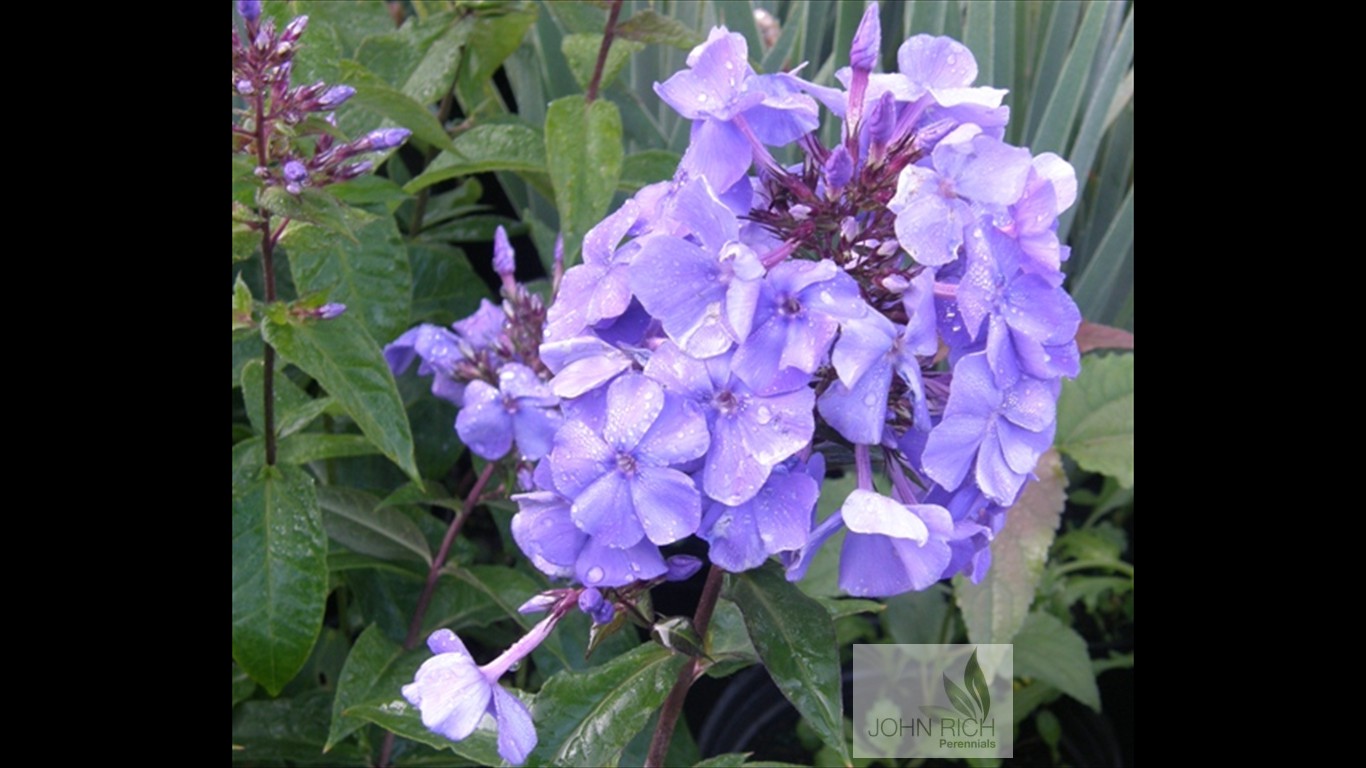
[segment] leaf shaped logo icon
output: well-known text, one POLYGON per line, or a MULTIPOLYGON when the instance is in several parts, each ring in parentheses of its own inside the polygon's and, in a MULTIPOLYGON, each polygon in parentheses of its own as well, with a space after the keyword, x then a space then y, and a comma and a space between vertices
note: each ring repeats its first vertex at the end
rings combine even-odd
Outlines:
POLYGON ((964 673, 964 684, 969 694, 978 706, 981 712, 981 719, 985 719, 990 711, 991 699, 986 679, 978 661, 976 648, 967 662, 964 673))

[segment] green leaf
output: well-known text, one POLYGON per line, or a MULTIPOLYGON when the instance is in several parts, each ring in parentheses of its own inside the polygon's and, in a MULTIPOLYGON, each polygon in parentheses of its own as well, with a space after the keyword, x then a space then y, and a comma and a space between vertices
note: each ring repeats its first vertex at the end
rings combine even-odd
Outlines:
POLYGON ((346 314, 329 321, 294 324, 268 324, 265 330, 266 339, 282 356, 316 379, 345 410, 380 451, 414 480, 420 479, 415 464, 410 427, 392 375, 379 347, 357 320, 346 314))
POLYGON ((1134 478, 1134 354, 1083 357, 1081 375, 1076 380, 1064 381, 1057 412, 1057 446, 1085 469, 1115 477, 1124 488, 1132 487, 1134 478))
POLYGON ((379 449, 366 437, 354 434, 333 434, 311 432, 292 435, 282 439, 278 447, 278 459, 281 463, 301 464, 330 459, 346 458, 373 455, 379 453, 379 449))
POLYGON ((1093 66, 1108 7, 1106 3, 1096 3, 1088 6, 1078 31, 1039 125, 1030 142, 1031 149, 1036 155, 1046 152, 1064 153, 1086 90, 1086 83, 1093 66))
MULTIPOLYGON (((276 433, 282 437, 298 432, 319 416, 331 402, 330 398, 315 399, 310 397, 282 372, 277 371, 274 378, 276 433)), ((264 362, 259 360, 252 360, 243 365, 241 381, 244 401, 250 422, 258 433, 264 434, 264 362)))
POLYGON ((246 766, 338 766, 344 768, 370 764, 369 750, 355 743, 343 743, 328 754, 321 753, 327 734, 331 692, 315 687, 296 696, 270 700, 255 700, 243 702, 233 713, 232 740, 234 747, 232 763, 246 766))
POLYGON ((1100 243, 1072 284, 1072 293, 1083 316, 1104 323, 1113 319, 1103 313, 1116 291, 1132 288, 1132 278, 1125 280, 1125 265, 1131 258, 1131 252, 1134 242, 1134 189, 1130 187, 1119 209, 1110 222, 1100 243))
POLYGON ((420 61, 402 87, 402 93, 424 107, 438 101, 451 87, 461 62, 461 56, 472 29, 472 19, 466 15, 457 19, 442 35, 431 43, 420 61))
POLYGON ((241 373, 246 364, 253 360, 260 359, 264 353, 264 349, 259 330, 250 332, 234 332, 232 338, 232 389, 239 388, 241 381, 241 373))
POLYGON ((701 761, 695 764, 692 768, 741 768, 751 753, 724 753, 701 761))
POLYGON ((706 651, 717 663, 708 668, 707 674, 714 677, 724 677, 758 661, 759 657, 745 627, 743 616, 734 602, 723 597, 717 602, 708 631, 706 651))
MULTIPOLYGON (((1134 44, 1134 14, 1131 6, 1123 27, 1100 75, 1067 158, 1074 168, 1079 180, 1089 179, 1094 161, 1104 133, 1122 109, 1132 97, 1133 75, 1132 63, 1134 44)), ((1079 207, 1074 206, 1060 216, 1058 236, 1065 241, 1079 207)))
POLYGON ((976 702, 981 712, 981 718, 984 719, 989 715, 991 700, 989 688, 984 674, 977 659, 977 651, 975 648, 966 665, 964 673, 964 682, 969 693, 976 702))
POLYGON ((348 204, 357 206, 368 205, 382 205, 391 213, 403 202, 409 198, 399 185, 387 178, 371 174, 367 174, 348 181, 329 186, 329 191, 341 201, 348 204))
MULTIPOLYGON (((602 44, 603 34, 572 34, 564 37, 561 42, 562 51, 579 86, 586 90, 596 68, 596 60, 602 44)), ((632 55, 644 49, 644 44, 627 39, 615 38, 608 53, 599 84, 600 91, 606 89, 615 79, 632 55)))
POLYGON ((824 741, 848 762, 852 759, 843 732, 843 707, 839 651, 833 622, 825 608, 786 580, 772 561, 760 568, 727 577, 727 594, 741 610, 750 637, 775 684, 814 728, 824 741))
POLYGON ((355 95, 350 99, 349 104, 381 116, 411 130, 414 136, 440 149, 449 150, 453 147, 444 127, 422 102, 417 101, 407 94, 392 87, 356 61, 342 61, 342 80, 356 89, 355 95))
POLYGON ((339 742, 364 725, 365 721, 355 717, 345 717, 345 710, 361 703, 393 696, 403 684, 412 681, 417 669, 429 655, 425 648, 406 654, 401 646, 389 640, 376 624, 371 624, 357 638, 340 673, 332 708, 331 722, 324 751, 330 750, 339 742))
POLYGON ((533 715, 541 739, 536 752, 546 764, 606 766, 616 765, 624 748, 641 729, 668 695, 686 658, 653 644, 645 644, 605 664, 580 672, 562 671, 548 680, 537 697, 533 715))
POLYGON ((886 610, 887 606, 875 600, 857 599, 839 599, 824 597, 815 597, 816 601, 827 609, 832 619, 838 619, 863 613, 881 613, 886 610))
POLYGON ((1007 516, 1005 526, 991 543, 992 567, 980 584, 973 584, 961 575, 954 578, 957 601, 967 625, 969 638, 975 643, 1009 643, 1023 623, 1033 600, 1065 502, 1066 477, 1056 451, 1050 450, 1042 456, 1035 470, 1038 479, 1029 482, 1007 516))
POLYGON ((949 590, 941 583, 921 592, 910 592, 887 599, 887 609, 881 620, 892 640, 897 643, 908 644, 931 644, 944 642, 948 636, 945 630, 950 620, 952 606, 949 590))
POLYGON ((279 186, 270 186, 260 192, 258 203, 263 208, 281 217, 297 222, 311 223, 351 238, 354 228, 374 218, 362 210, 343 205, 329 193, 315 188, 306 188, 298 195, 292 195, 279 186))
MULTIPOLYGON (((639 11, 617 25, 615 34, 623 38, 641 43, 663 44, 689 51, 705 39, 701 34, 675 19, 662 15, 655 11, 646 9, 639 11)), ((756 50, 752 55, 758 55, 756 50)))
POLYGON ((1017 677, 1035 678, 1055 687, 1098 712, 1102 706, 1085 639, 1050 614, 1035 611, 1029 615, 1014 640, 1014 670, 1017 677))
POLYGON ((679 154, 666 150, 652 150, 639 151, 624 158, 619 188, 623 192, 633 193, 646 185, 671 179, 676 171, 681 158, 679 154))
POLYGON ((405 185, 403 190, 411 194, 438 183, 457 177, 494 171, 541 173, 546 172, 546 148, 541 133, 532 127, 517 123, 478 125, 459 135, 452 143, 452 149, 436 158, 423 172, 405 185))
POLYGON ((542 587, 524 573, 504 566, 484 565, 474 565, 467 567, 457 567, 447 566, 446 571, 485 595, 500 607, 506 617, 511 618, 524 627, 530 627, 532 622, 527 616, 518 612, 518 607, 533 595, 541 591, 542 587))
POLYGON ((250 259, 255 255, 261 242, 261 235, 258 231, 251 229, 245 224, 232 223, 232 262, 236 263, 250 259))
POLYGON ((264 440, 260 437, 251 437, 232 445, 232 486, 234 495, 238 494, 254 483, 260 470, 264 465, 265 461, 264 440))
POLYGON ((458 92, 464 104, 476 106, 477 91, 481 89, 488 93, 497 91, 493 79, 494 74, 519 47, 526 36, 527 29, 537 20, 536 7, 528 2, 513 3, 501 2, 492 8, 493 13, 472 16, 473 24, 459 78, 458 92))
POLYGON ((347 314, 361 321, 375 339, 391 340, 407 329, 413 283, 406 250, 391 215, 376 218, 356 228, 353 239, 343 238, 322 228, 306 225, 289 227, 281 238, 297 288, 302 293, 326 293, 329 301, 347 304, 347 314))
POLYGON ((569 96, 552 101, 548 108, 545 128, 547 159, 565 241, 565 268, 576 263, 584 234, 606 214, 619 180, 623 162, 622 129, 620 113, 612 102, 600 98, 588 105, 581 96, 569 96))
POLYGON ((234 664, 232 672, 232 705, 235 707, 238 703, 247 699, 254 693, 257 687, 256 683, 243 671, 234 664))
POLYGON ((326 542, 311 476, 296 467, 284 466, 264 469, 259 478, 233 497, 232 528, 232 644, 234 660, 254 679, 275 696, 305 663, 320 630, 327 596, 326 542))
POLYGON ((409 245, 409 259, 413 272, 413 295, 410 322, 429 322, 445 326, 478 310, 480 299, 490 296, 487 287, 471 266, 464 252, 457 248, 435 244, 413 243, 409 245))
POLYGON ((426 728, 422 722, 420 711, 401 698, 396 697, 353 705, 342 711, 346 718, 355 718, 374 723, 399 736, 434 748, 447 750, 478 765, 495 766, 503 762, 497 751, 496 731, 491 727, 492 720, 485 721, 488 727, 480 727, 464 740, 456 742, 426 728))
POLYGON ((353 551, 391 560, 413 559, 431 565, 431 553, 426 541, 414 522, 394 508, 378 508, 379 499, 363 491, 343 487, 324 486, 317 489, 318 500, 324 514, 323 522, 329 537, 353 551))

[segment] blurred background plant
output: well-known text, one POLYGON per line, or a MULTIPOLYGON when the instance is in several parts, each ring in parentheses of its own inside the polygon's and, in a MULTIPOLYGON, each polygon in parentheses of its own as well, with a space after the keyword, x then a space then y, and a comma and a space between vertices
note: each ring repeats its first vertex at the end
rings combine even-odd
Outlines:
MULTIPOLYGON (((338 141, 393 127, 412 131, 402 150, 373 157, 379 171, 283 199, 250 163, 234 162, 233 500, 233 760, 242 765, 498 764, 490 735, 455 743, 427 731, 414 714, 389 707, 427 653, 417 644, 436 627, 454 628, 479 653, 505 646, 531 624, 515 607, 547 584, 514 546, 509 532, 515 477, 467 452, 451 427, 457 411, 414 374, 393 378, 379 348, 419 321, 448 325, 497 295, 490 243, 496 226, 505 225, 518 251, 518 278, 548 299, 556 235, 565 236, 565 266, 575 263, 584 232, 641 186, 671 177, 688 139, 688 123, 658 99, 651 86, 683 67, 688 51, 720 23, 745 36, 755 70, 772 73, 802 64, 808 80, 831 85, 865 4, 806 0, 495 2, 436 0, 333 2, 263 2, 262 18, 282 29, 301 14, 310 20, 293 56, 292 81, 349 86, 355 94, 334 113, 338 141), (280 229, 268 293, 259 232, 239 210, 271 213, 280 229), (335 320, 281 308, 320 309, 325 302, 349 308, 335 320), (280 360, 269 360, 263 338, 278 348, 280 360)), ((977 56, 980 83, 1010 89, 1010 143, 1065 156, 1077 169, 1079 203, 1062 217, 1059 234, 1072 248, 1067 284, 1083 314, 1083 374, 1063 387, 1056 445, 994 546, 995 566, 983 584, 950 583, 882 602, 840 599, 833 545, 825 548, 800 586, 833 622, 840 648, 792 649, 846 665, 851 642, 1013 642, 1016 647, 1016 754, 1042 764, 1120 763, 1133 760, 1133 6, 1126 2, 916 0, 882 5, 882 70, 894 69, 897 46, 913 33, 961 39, 977 56)), ((585 660, 588 620, 575 615, 514 675, 518 689, 540 692, 533 708, 542 740, 532 764, 636 764, 643 761, 653 715, 677 670, 667 650, 626 632, 610 636, 585 660)), ((707 719, 735 718, 721 678, 761 661, 728 588, 706 643, 717 664, 694 692, 670 750, 669 764, 744 765, 740 752, 804 763, 846 765, 848 748, 809 726, 727 735, 707 719)), ((689 613, 694 599, 687 585, 657 591, 657 608, 689 613)), ((826 480, 819 515, 829 515, 854 486, 848 478, 826 480)), ((844 711, 838 687, 783 695, 816 699, 844 711)), ((745 590, 788 587, 747 578, 745 590)), ((235 89, 234 110, 248 105, 235 89)))

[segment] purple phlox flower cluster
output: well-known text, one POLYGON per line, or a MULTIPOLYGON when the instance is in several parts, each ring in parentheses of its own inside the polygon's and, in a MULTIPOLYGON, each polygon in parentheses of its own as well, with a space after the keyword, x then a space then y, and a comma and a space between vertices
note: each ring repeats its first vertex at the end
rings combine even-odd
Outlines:
POLYGON ((688 55, 687 69, 654 86, 658 96, 693 123, 690 143, 673 180, 644 187, 585 235, 582 263, 557 276, 556 297, 546 313, 516 284, 510 247, 500 235, 494 251, 505 300, 450 328, 414 328, 385 350, 396 372, 418 358, 461 409, 456 428, 474 452, 493 460, 516 444, 523 460, 512 537, 534 565, 549 576, 580 583, 532 598, 527 610, 575 606, 600 625, 618 621, 631 596, 663 580, 690 576, 702 564, 660 551, 693 535, 707 542, 713 565, 740 572, 776 557, 797 581, 830 536, 845 530, 839 582, 850 595, 885 596, 924 588, 958 573, 980 581, 991 562, 990 543, 1053 436, 1061 379, 1078 373, 1077 308, 1061 287, 1067 250, 1057 237, 1057 217, 1076 200, 1076 179, 1063 159, 1006 144, 1004 91, 974 85, 978 67, 967 47, 947 38, 916 35, 899 47, 897 73, 876 73, 881 40, 876 4, 870 6, 856 32, 841 89, 806 83, 795 72, 760 76, 750 68, 744 38, 720 27, 688 55), (833 515, 815 520, 827 459, 851 453, 858 484, 833 515), (818 100, 844 121, 838 144, 825 148, 816 137, 818 100), (768 148, 796 144, 802 162, 781 167, 768 148), (884 473, 891 489, 883 494, 872 481, 875 470, 884 473))
POLYGON ((281 186, 292 195, 299 195, 308 187, 319 187, 355 178, 373 169, 370 161, 357 159, 362 153, 394 149, 407 140, 411 132, 403 128, 379 129, 351 142, 338 141, 334 135, 336 123, 333 112, 355 95, 355 89, 346 85, 329 85, 323 82, 294 86, 291 77, 299 40, 308 24, 308 16, 297 17, 277 33, 274 19, 262 19, 260 2, 238 2, 238 9, 244 23, 245 36, 234 25, 232 41, 232 81, 234 90, 249 107, 233 112, 233 151, 259 158, 274 158, 280 161, 259 166, 254 173, 268 184, 281 186), (282 131, 275 130, 277 125, 290 126, 289 134, 314 136, 305 157, 282 131))

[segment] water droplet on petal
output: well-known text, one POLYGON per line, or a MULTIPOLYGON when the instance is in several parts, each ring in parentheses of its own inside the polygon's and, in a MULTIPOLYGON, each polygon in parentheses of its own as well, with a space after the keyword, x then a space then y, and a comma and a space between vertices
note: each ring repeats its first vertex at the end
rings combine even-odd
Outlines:
POLYGON ((699 94, 698 97, 698 101, 701 102, 706 102, 708 98, 706 94, 699 94))
POLYGON ((605 576, 605 574, 602 568, 594 565, 586 574, 586 579, 589 584, 596 584, 602 581, 605 576))

